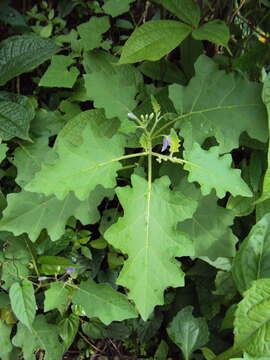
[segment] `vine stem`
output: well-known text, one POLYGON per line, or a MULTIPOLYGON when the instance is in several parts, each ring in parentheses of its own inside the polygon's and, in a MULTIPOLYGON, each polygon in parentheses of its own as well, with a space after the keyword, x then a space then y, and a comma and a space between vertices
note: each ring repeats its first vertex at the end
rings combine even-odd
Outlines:
POLYGON ((188 164, 195 167, 200 168, 201 168, 200 166, 196 164, 183 159, 181 159, 174 157, 163 155, 155 152, 151 152, 152 155, 156 157, 165 161, 169 161, 168 160, 174 163, 183 164, 188 164))

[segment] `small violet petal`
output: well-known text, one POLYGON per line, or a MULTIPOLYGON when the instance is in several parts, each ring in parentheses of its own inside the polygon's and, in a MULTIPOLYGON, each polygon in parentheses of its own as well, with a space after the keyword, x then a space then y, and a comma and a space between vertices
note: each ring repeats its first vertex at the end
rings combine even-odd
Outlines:
POLYGON ((46 277, 42 276, 38 278, 39 281, 43 281, 47 279, 46 277))
POLYGON ((71 274, 71 273, 75 272, 75 268, 71 267, 69 267, 65 268, 65 269, 67 273, 67 274, 71 274))
POLYGON ((162 152, 164 152, 170 144, 171 137, 170 135, 163 138, 163 145, 161 151, 162 152))

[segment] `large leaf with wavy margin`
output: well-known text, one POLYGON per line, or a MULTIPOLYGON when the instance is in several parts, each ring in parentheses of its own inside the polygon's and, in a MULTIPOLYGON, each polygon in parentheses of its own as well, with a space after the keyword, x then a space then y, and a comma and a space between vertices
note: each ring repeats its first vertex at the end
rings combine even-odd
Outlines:
POLYGON ((184 152, 185 157, 190 163, 184 164, 184 169, 189 171, 188 179, 190 182, 197 181, 201 186, 202 195, 208 195, 214 188, 218 197, 223 198, 228 191, 234 196, 240 195, 248 197, 252 197, 252 193, 247 185, 241 177, 241 170, 231 168, 232 158, 230 154, 226 154, 222 156, 219 156, 219 147, 211 147, 208 151, 203 149, 195 142, 192 149, 184 152))
POLYGON ((254 225, 246 239, 242 242, 234 260, 232 268, 232 272, 235 283, 240 293, 242 293, 250 287, 253 281, 262 278, 270 278, 270 261, 269 263, 270 255, 270 214, 268 213, 258 222, 254 225))
POLYGON ((181 134, 184 138, 184 145, 186 149, 190 149, 195 141, 201 145, 208 138, 214 136, 220 145, 220 153, 228 152, 239 146, 239 137, 243 132, 247 132, 249 136, 262 142, 266 142, 268 137, 267 122, 265 109, 261 99, 261 85, 257 83, 249 81, 240 75, 219 70, 217 65, 208 57, 201 55, 195 64, 196 73, 189 83, 186 87, 176 84, 169 86, 169 94, 179 115, 184 115, 185 117, 176 123, 176 127, 181 128, 181 134))
POLYGON ((128 297, 134 301, 143 319, 147 319, 156 305, 163 304, 163 293, 167 286, 184 286, 184 275, 174 256, 180 256, 185 250, 185 240, 180 237, 176 230, 177 222, 192 217, 197 205, 196 201, 184 196, 179 192, 169 190, 170 181, 167 176, 157 179, 150 187, 146 180, 136 175, 132 175, 132 187, 118 188, 117 193, 121 204, 124 209, 124 216, 120 219, 106 231, 104 237, 108 242, 128 256, 117 282, 117 283, 130 289, 128 297))
POLYGON ((125 319, 134 318, 138 316, 134 308, 128 301, 127 297, 121 293, 116 291, 108 284, 97 284, 92 280, 90 279, 86 281, 81 283, 79 287, 75 292, 71 301, 75 304, 82 306, 87 316, 91 318, 94 317, 98 317, 104 324, 109 325, 113 321, 121 321, 125 319))
POLYGON ((235 253, 235 243, 237 242, 237 238, 233 234, 230 227, 233 223, 234 213, 217 205, 217 198, 216 198, 212 192, 209 196, 203 197, 199 200, 199 205, 196 211, 192 217, 192 219, 188 219, 182 222, 178 226, 178 230, 182 233, 184 233, 192 245, 190 245, 191 249, 193 245, 193 253, 188 252, 182 255, 189 256, 206 256, 211 259, 215 260, 219 257, 233 257, 235 253))
POLYGON ((254 282, 251 288, 244 293, 244 299, 239 303, 235 314, 234 331, 235 338, 234 345, 236 349, 240 349, 247 352, 248 354, 257 358, 270 356, 270 340, 269 336, 270 330, 270 279, 259 279, 254 282))
POLYGON ((54 194, 62 201, 70 191, 74 191, 75 195, 81 200, 85 200, 93 189, 99 184, 107 188, 111 188, 115 186, 116 171, 122 167, 117 158, 122 157, 124 150, 124 142, 121 135, 114 135, 110 139, 112 123, 105 118, 103 111, 95 110, 91 110, 82 113, 68 122, 68 123, 59 134, 56 142, 55 149, 60 157, 52 164, 43 163, 41 171, 37 173, 35 177, 24 189, 33 192, 39 192, 48 195, 54 194))

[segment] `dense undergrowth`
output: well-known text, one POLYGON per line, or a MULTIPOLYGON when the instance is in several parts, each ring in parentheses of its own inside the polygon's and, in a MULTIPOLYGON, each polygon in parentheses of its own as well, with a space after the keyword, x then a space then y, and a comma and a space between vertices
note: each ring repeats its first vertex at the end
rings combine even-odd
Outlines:
POLYGON ((2 0, 0 4, 0 158, 1 162, 0 177, 0 360, 114 359, 190 359, 223 360, 235 358, 266 359, 270 356, 270 175, 268 148, 268 114, 270 110, 269 47, 270 19, 270 0, 120 0, 90 1, 82 0, 14 1, 2 0))

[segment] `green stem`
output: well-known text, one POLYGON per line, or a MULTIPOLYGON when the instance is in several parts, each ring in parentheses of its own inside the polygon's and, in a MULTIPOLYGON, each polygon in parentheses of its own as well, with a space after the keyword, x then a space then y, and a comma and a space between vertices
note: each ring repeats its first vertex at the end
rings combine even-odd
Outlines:
POLYGON ((181 159, 174 157, 163 155, 155 152, 151 152, 152 155, 156 157, 165 161, 169 161, 168 160, 174 163, 183 164, 188 164, 190 165, 198 168, 199 167, 198 165, 183 159, 181 159))
POLYGON ((236 356, 241 355, 242 352, 237 348, 232 346, 228 349, 215 357, 213 360, 226 360, 231 359, 231 358, 236 356))

